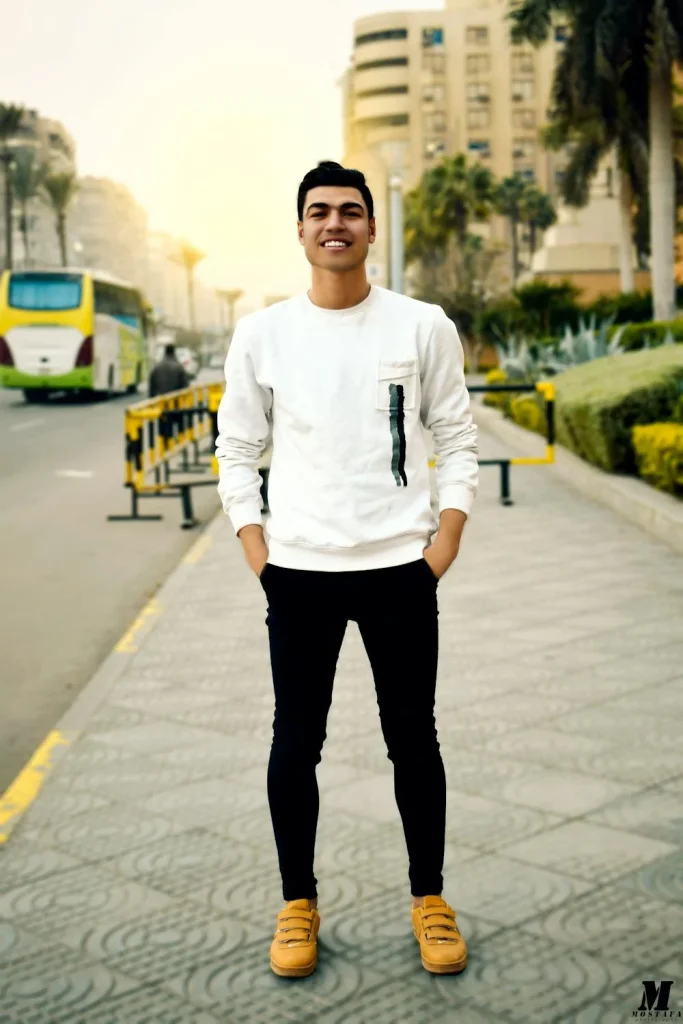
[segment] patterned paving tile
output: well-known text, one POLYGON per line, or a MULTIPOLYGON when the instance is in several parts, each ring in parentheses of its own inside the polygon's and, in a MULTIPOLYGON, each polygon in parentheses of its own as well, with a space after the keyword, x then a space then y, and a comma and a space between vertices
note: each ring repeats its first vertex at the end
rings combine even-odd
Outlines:
POLYGON ((32 957, 7 964, 0 963, 0 1005, 10 1018, 22 1024, 71 1024, 80 1015, 89 1014, 93 1020, 100 1008, 139 987, 138 983, 113 971, 105 964, 89 961, 64 947, 53 946, 38 953, 32 957))
POLYGON ((643 867, 639 870, 618 880, 618 884, 629 890, 634 890, 648 896, 669 903, 673 901, 683 905, 683 855, 680 850, 670 855, 643 867))
POLYGON ((34 842, 21 838, 16 834, 12 841, 12 855, 8 855, 9 847, 0 847, 0 893, 16 888, 28 882, 34 883, 46 877, 82 866, 83 861, 62 851, 48 849, 34 842))
POLYGON ((571 898, 575 898, 592 888, 591 884, 543 868, 520 863, 502 856, 492 855, 475 860, 465 862, 452 882, 452 905, 466 914, 503 926, 509 926, 534 916, 571 898))
POLYGON ((95 865, 86 866, 48 877, 40 881, 13 889, 0 896, 0 918, 21 925, 25 923, 29 929, 39 935, 53 935, 67 928, 72 922, 75 915, 84 920, 98 919, 103 915, 130 916, 168 906, 169 898, 131 881, 119 878, 95 865))
POLYGON ((462 793, 450 787, 447 798, 446 840, 484 851, 489 851, 497 849, 558 824, 563 819, 558 816, 522 806, 462 793))
POLYGON ((666 855, 676 849, 672 844, 617 830, 577 821, 573 821, 505 848, 506 856, 547 867, 556 871, 597 884, 607 882, 666 855))
POLYGON ((460 1002, 471 1003, 519 1024, 550 1024, 590 1000, 599 999, 630 973, 629 966, 552 943, 542 936, 535 936, 517 928, 496 934, 487 941, 480 957, 470 962, 456 989, 448 985, 449 978, 435 978, 435 986, 443 997, 453 996, 453 1019, 457 1021, 460 1002))
POLYGON ((683 802, 681 795, 663 788, 651 788, 619 799, 587 817, 587 821, 627 831, 635 832, 653 839, 658 839, 683 846, 683 802))

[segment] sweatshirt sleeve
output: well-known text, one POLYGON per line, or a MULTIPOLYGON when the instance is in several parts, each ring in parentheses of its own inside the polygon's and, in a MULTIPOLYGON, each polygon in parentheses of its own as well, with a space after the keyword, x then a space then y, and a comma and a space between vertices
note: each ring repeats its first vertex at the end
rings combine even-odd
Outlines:
POLYGON ((216 443, 216 453, 219 469, 218 491, 224 510, 229 516, 236 534, 245 526, 252 524, 261 525, 261 511, 264 505, 260 493, 261 479, 258 470, 259 460, 269 438, 269 415, 272 404, 272 392, 260 386, 256 378, 252 346, 246 329, 238 323, 233 334, 225 365, 226 387, 218 411, 218 435, 216 443))
POLYGON ((427 344, 421 375, 422 394, 421 416, 424 426, 431 431, 436 455, 436 479, 440 512, 449 508, 459 509, 468 516, 478 488, 477 429, 472 420, 469 394, 465 384, 463 348, 455 325, 437 305, 435 319, 427 344))

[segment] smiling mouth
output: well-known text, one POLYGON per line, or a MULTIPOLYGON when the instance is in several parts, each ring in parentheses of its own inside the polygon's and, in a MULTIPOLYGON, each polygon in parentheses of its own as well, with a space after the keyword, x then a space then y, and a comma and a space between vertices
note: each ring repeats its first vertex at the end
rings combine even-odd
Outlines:
POLYGON ((333 241, 332 240, 322 243, 322 247, 323 247, 329 250, 337 250, 341 251, 344 249, 349 247, 351 243, 343 240, 333 241))

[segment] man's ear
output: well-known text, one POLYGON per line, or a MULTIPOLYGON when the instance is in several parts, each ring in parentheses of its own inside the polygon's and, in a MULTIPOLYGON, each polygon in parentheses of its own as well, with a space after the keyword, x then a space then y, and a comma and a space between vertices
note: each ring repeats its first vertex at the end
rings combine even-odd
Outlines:
POLYGON ((369 235, 371 245, 376 239, 376 221, 374 217, 369 220, 369 235))
POLYGON ((301 221, 297 221, 297 233, 300 244, 304 245, 303 230, 303 225, 301 221))

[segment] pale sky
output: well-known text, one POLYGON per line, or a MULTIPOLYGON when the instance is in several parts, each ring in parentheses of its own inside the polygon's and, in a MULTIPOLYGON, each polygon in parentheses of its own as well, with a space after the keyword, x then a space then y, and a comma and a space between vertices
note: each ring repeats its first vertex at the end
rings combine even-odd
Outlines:
POLYGON ((199 273, 209 285, 244 288, 250 305, 261 305, 265 294, 287 294, 307 287, 310 269, 296 238, 296 191, 301 177, 321 159, 342 159, 341 92, 337 85, 352 52, 352 27, 354 19, 387 10, 442 9, 442 0, 274 0, 252 3, 235 0, 23 0, 19 3, 1 0, 3 42, 0 69, 0 100, 37 108, 41 115, 62 121, 77 143, 78 174, 105 176, 125 183, 149 213, 150 226, 185 236, 209 254, 199 273))

